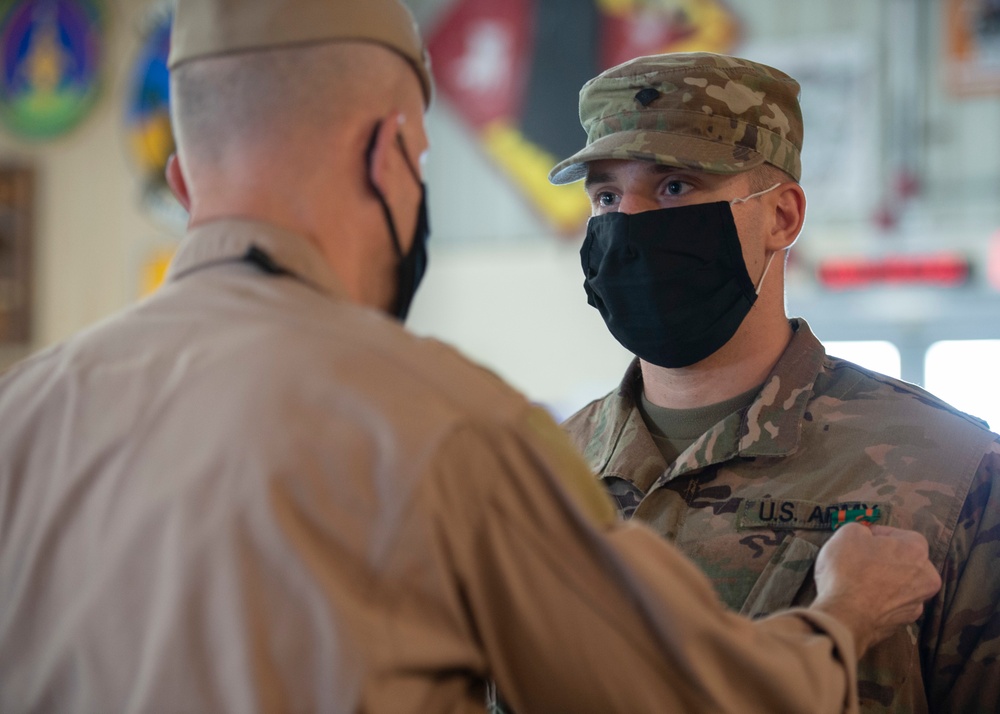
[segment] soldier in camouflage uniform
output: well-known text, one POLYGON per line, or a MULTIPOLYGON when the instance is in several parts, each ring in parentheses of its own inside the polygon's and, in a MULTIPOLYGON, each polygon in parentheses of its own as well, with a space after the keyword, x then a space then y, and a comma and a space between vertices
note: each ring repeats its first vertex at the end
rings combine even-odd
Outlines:
POLYGON ((784 306, 784 254, 801 231, 806 201, 799 183, 803 129, 796 81, 776 69, 737 58, 699 53, 642 57, 611 69, 587 83, 581 91, 580 116, 588 135, 586 148, 554 167, 549 178, 557 185, 585 179, 594 212, 581 253, 589 302, 601 311, 612 333, 636 356, 617 389, 573 415, 564 425, 625 515, 647 521, 708 573, 725 603, 734 610, 755 617, 812 601, 814 557, 839 521, 859 519, 921 531, 945 585, 917 623, 869 651, 860 664, 860 700, 864 712, 999 712, 1000 704, 1000 494, 995 486, 1000 468, 1000 444, 984 423, 961 413, 921 389, 828 355, 803 319, 787 319, 784 306))

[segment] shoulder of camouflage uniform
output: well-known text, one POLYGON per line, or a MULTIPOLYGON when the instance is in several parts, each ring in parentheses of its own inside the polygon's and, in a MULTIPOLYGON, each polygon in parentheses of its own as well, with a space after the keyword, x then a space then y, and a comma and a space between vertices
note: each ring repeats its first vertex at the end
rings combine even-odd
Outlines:
POLYGON ((990 432, 990 426, 985 420, 960 410, 919 386, 915 384, 906 382, 866 368, 844 359, 827 355, 825 367, 830 372, 842 370, 853 370, 873 381, 881 384, 898 394, 909 396, 926 405, 946 411, 966 421, 971 425, 990 432))
POLYGON ((571 441, 580 452, 585 454, 592 445, 592 440, 596 437, 603 434, 608 426, 607 420, 604 416, 607 409, 606 401, 608 397, 606 396, 592 401, 561 422, 560 426, 569 437, 571 441))
POLYGON ((567 427, 571 425, 577 429, 583 428, 585 424, 591 421, 597 411, 601 410, 608 395, 606 395, 592 400, 562 421, 562 427, 567 427))

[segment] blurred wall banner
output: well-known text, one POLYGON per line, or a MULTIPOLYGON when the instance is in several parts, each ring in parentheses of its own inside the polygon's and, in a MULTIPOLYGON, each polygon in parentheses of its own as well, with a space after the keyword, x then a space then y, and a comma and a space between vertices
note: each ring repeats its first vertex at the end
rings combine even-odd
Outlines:
POLYGON ((59 136, 76 126, 91 109, 99 93, 103 55, 103 12, 97 0, 0 0, 0 119, 9 131, 22 138, 41 140, 59 136))
POLYGON ((956 94, 991 93, 1000 93, 1000 0, 945 0, 945 44, 947 73, 946 78, 948 90, 956 94))
POLYGON ((32 257, 33 170, 26 168, 9 168, 0 168, 0 346, 27 345, 31 337, 32 297, 32 257))
POLYGON ((161 224, 178 234, 182 233, 187 219, 186 213, 170 192, 165 179, 165 170, 168 158, 175 150, 169 111, 169 74, 167 66, 172 15, 170 2, 158 0, 149 6, 138 28, 141 38, 139 50, 132 66, 125 102, 124 128, 129 153, 140 178, 141 186, 140 200, 147 213, 161 224))
POLYGON ((639 55, 698 50, 727 53, 739 42, 742 25, 722 0, 504 0, 456 0, 430 31, 428 45, 439 91, 478 139, 484 151, 558 234, 574 237, 590 213, 589 202, 579 186, 551 186, 546 179, 549 170, 556 162, 583 147, 585 137, 576 116, 580 86, 603 70, 639 55))

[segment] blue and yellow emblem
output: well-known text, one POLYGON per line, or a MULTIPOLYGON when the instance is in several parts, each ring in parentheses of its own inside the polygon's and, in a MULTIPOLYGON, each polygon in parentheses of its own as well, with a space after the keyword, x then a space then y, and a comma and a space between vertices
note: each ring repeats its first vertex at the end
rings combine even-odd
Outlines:
POLYGON ((171 13, 161 4, 148 20, 140 50, 134 64, 126 100, 125 122, 129 149, 133 162, 143 175, 146 191, 166 189, 164 174, 167 161, 175 147, 169 113, 169 72, 167 66, 170 42, 171 13))
POLYGON ((90 110, 99 92, 102 57, 103 20, 99 5, 93 0, 0 0, 0 119, 9 130, 25 138, 42 139, 55 137, 74 127, 90 110))
POLYGON ((142 42, 132 70, 125 105, 125 135, 133 164, 141 175, 141 201, 145 210, 153 217, 176 233, 182 233, 187 222, 187 214, 173 196, 165 179, 166 163, 176 148, 170 118, 170 96, 168 62, 172 18, 171 3, 161 0, 152 5, 142 25, 142 42))
MULTIPOLYGON (((170 155, 176 150, 170 118, 170 97, 168 60, 172 19, 171 3, 166 0, 157 0, 150 4, 140 25, 141 43, 133 63, 125 100, 124 115, 124 135, 131 161, 140 176, 141 188, 140 203, 146 213, 177 236, 182 235, 188 219, 187 213, 172 195, 165 178, 165 168, 170 155)), ((145 296, 155 291, 164 281, 166 272, 176 248, 170 241, 160 241, 144 249, 138 272, 138 296, 145 296)))

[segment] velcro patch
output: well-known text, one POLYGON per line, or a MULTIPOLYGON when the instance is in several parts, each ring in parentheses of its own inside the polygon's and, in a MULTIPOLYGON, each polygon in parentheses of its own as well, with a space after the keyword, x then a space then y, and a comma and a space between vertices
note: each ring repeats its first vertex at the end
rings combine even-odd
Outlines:
POLYGON ((825 504, 802 500, 780 499, 745 499, 739 508, 736 524, 738 530, 765 528, 780 530, 833 530, 838 520, 838 514, 842 511, 871 511, 872 515, 863 519, 868 523, 889 524, 890 505, 882 502, 868 502, 848 501, 831 504, 825 504))

